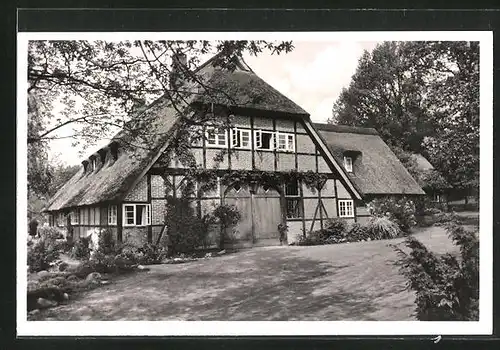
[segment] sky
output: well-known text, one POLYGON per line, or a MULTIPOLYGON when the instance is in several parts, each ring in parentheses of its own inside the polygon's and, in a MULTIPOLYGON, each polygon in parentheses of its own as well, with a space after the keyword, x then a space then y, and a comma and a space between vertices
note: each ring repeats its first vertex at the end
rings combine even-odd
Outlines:
MULTIPOLYGON (((307 111, 314 122, 324 122, 331 117, 333 104, 343 88, 348 86, 357 66, 358 61, 364 50, 372 51, 378 42, 362 42, 350 40, 348 41, 331 41, 319 42, 293 41, 294 50, 286 54, 274 55, 264 52, 256 56, 245 55, 244 59, 254 72, 268 83, 307 111)), ((106 144, 108 140, 88 149, 81 154, 78 148, 72 147, 70 138, 51 141, 49 155, 50 159, 63 164, 72 165, 79 164, 87 156, 106 144)))

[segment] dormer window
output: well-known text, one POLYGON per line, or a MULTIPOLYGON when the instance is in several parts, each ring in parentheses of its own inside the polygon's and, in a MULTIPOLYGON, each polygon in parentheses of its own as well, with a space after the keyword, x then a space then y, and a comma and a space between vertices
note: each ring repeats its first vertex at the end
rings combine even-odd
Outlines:
POLYGON ((352 157, 346 156, 344 156, 344 166, 347 172, 351 172, 353 171, 352 166, 352 157))
POLYGON ((84 173, 87 173, 89 170, 89 162, 87 160, 83 160, 85 161, 82 161, 83 169, 84 169, 84 173))
POLYGON ((97 168, 97 160, 95 157, 91 159, 92 169, 92 171, 95 171, 97 168))

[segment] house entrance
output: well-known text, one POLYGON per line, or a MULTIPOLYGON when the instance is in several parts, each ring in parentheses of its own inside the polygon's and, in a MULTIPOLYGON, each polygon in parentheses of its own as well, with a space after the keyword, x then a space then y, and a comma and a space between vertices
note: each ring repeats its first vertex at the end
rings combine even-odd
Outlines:
POLYGON ((235 228, 236 232, 232 238, 233 242, 227 242, 236 246, 261 246, 280 245, 278 226, 281 222, 282 218, 280 199, 280 194, 277 190, 260 186, 257 188, 254 194, 251 193, 248 187, 233 186, 228 188, 225 194, 225 202, 230 205, 235 205, 238 209, 241 215, 240 221, 235 228))

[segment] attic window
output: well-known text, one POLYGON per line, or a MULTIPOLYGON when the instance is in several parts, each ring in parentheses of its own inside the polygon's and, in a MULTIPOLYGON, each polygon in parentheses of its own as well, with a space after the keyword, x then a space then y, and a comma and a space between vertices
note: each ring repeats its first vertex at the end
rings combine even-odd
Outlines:
POLYGON ((352 166, 352 157, 344 156, 344 166, 347 172, 351 172, 353 171, 352 166))
POLYGON ((84 173, 87 173, 89 165, 89 162, 87 160, 83 160, 85 161, 82 161, 83 169, 84 169, 84 173))
POLYGON ((119 146, 117 142, 112 142, 110 145, 110 153, 113 160, 116 160, 118 157, 118 146, 119 146))
POLYGON ((91 165, 91 171, 95 171, 97 168, 98 162, 96 157, 94 157, 90 159, 91 165))

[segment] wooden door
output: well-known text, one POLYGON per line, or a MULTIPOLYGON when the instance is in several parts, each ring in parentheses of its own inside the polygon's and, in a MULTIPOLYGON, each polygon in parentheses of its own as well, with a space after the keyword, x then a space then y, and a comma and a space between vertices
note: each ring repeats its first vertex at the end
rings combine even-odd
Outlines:
POLYGON ((261 187, 257 189, 256 193, 252 195, 247 187, 231 188, 226 191, 225 202, 230 205, 235 205, 240 212, 241 218, 235 229, 234 235, 236 245, 241 246, 258 246, 279 245, 279 232, 277 228, 282 219, 280 200, 280 195, 276 190, 270 189, 265 190, 261 187))
POLYGON ((255 236, 254 245, 260 246, 279 245, 279 235, 278 226, 282 220, 282 216, 280 200, 280 194, 274 189, 266 189, 259 187, 255 193, 252 207, 253 211, 252 216, 254 223, 254 228, 255 236))

